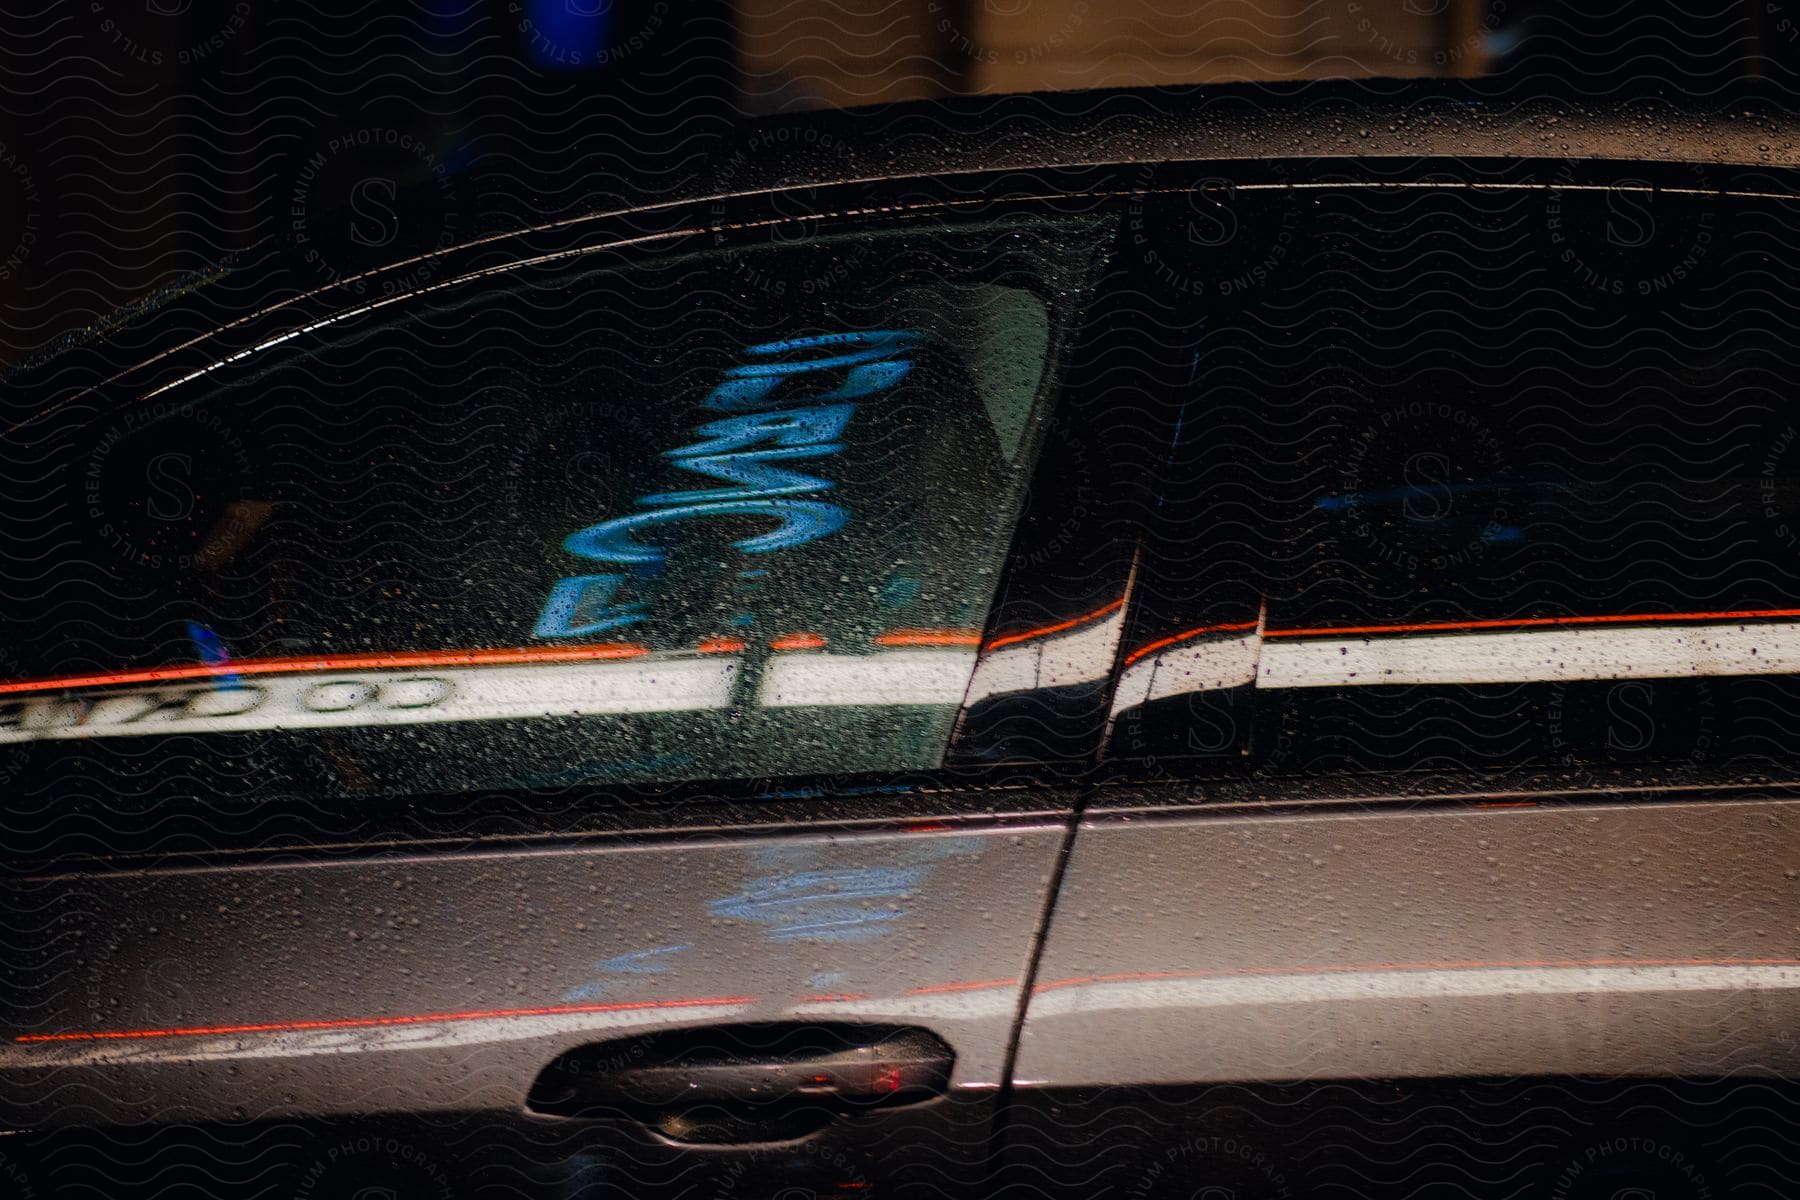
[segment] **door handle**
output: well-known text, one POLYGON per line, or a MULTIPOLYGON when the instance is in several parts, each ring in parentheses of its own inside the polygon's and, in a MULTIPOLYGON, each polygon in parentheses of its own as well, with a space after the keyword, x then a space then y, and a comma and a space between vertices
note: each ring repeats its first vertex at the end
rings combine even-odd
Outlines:
POLYGON ((526 1101, 532 1111, 553 1116, 627 1118, 641 1122, 670 1140, 692 1143, 733 1143, 787 1140, 814 1132, 841 1116, 873 1108, 919 1103, 945 1092, 955 1056, 944 1040, 924 1029, 881 1026, 770 1023, 680 1030, 580 1047, 560 1056, 541 1072, 526 1101))

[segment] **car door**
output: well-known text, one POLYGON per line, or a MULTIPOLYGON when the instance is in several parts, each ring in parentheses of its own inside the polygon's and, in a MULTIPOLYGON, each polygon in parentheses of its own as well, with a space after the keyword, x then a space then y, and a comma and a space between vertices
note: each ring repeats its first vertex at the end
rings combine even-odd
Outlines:
MULTIPOLYGON (((1216 187, 1216 202, 1245 233, 1290 245, 1278 269, 1229 300, 1193 297, 1191 402, 1206 414, 1170 457, 1127 625, 1105 753, 1114 775, 1084 803, 1020 1033, 1007 1148, 1018 1177, 1084 1197, 1358 1195, 1699 1196, 1783 1191, 1792 1166, 1783 1113, 1794 1097, 1797 958, 1792 636, 1800 563, 1792 553, 1794 314, 1787 176, 1676 165, 1444 161, 1359 170, 1345 163, 1295 197, 1216 187)), ((1182 212, 1173 200, 1160 215, 1161 237, 1180 244, 1182 212)))
POLYGON ((12 430, 0 750, 9 782, 6 1037, 0 1056, 7 1168, 44 1195, 175 1184, 218 1195, 964 1194, 982 1180, 1018 1002, 1076 794, 1071 775, 1098 738, 1130 561, 1127 538, 1097 538, 1123 504, 1120 457, 1084 435, 1117 367, 1083 338, 1113 227, 1090 214, 1016 205, 896 218, 845 217, 811 194, 804 221, 721 211, 599 223, 550 251, 487 254, 483 267, 389 294, 381 277, 232 325, 104 388, 44 404, 12 430))

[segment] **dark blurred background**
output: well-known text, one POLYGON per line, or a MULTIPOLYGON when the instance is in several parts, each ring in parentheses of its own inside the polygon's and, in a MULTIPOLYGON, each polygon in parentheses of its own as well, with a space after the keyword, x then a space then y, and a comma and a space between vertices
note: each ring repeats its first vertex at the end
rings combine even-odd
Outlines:
POLYGON ((323 285, 371 256, 392 258, 682 185, 707 172, 737 121, 760 114, 969 94, 1324 78, 1471 78, 1498 92, 1657 92, 1706 100, 1746 86, 1789 94, 1800 71, 1800 0, 421 0, 413 4, 320 5, 289 0, 9 0, 0 39, 0 369, 43 357, 169 295, 204 284, 264 246, 280 242, 323 285))

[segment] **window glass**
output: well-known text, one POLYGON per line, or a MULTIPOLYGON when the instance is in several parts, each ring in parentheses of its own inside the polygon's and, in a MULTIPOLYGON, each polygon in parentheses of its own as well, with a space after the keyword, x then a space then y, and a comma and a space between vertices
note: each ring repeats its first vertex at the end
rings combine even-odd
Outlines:
POLYGON ((342 319, 113 407, 53 412, 9 445, 13 495, 0 708, 0 757, 33 788, 151 789, 172 778, 205 794, 341 794, 936 767, 963 697, 1019 503, 1052 406, 1057 351, 1097 241, 1089 224, 1023 220, 850 234, 503 274, 342 319))
POLYGON ((1193 337, 1192 413, 1167 474, 1126 647, 1109 746, 1115 757, 1253 762, 1272 769, 1646 762, 1679 764, 1790 754, 1800 658, 1800 445, 1792 390, 1800 360, 1789 202, 1642 182, 1465 187, 1450 177, 1315 191, 1296 220, 1285 197, 1235 196, 1248 227, 1279 226, 1293 249, 1265 286, 1235 295, 1184 297, 1193 337))

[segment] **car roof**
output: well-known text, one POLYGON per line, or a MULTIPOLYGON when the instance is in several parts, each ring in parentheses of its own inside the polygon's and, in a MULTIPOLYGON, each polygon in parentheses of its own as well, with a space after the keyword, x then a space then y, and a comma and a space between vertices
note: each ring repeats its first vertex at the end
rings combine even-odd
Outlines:
POLYGON ((1791 167, 1800 164, 1800 149, 1784 131, 1794 121, 1793 103, 1754 87, 1699 100, 1676 91, 1600 99, 1545 90, 1519 97, 1489 80, 1323 80, 1286 83, 1183 86, 963 97, 761 119, 744 125, 743 141, 758 137, 789 153, 769 156, 754 176, 756 186, 770 189, 979 171, 1196 160, 1249 160, 1283 158, 1561 158, 1791 167), (823 154, 815 147, 828 135, 846 148, 823 154), (815 140, 781 133, 812 130, 815 140))
POLYGON ((429 264, 434 288, 605 238, 599 231, 625 223, 677 230, 680 215, 795 191, 924 179, 954 185, 961 175, 978 195, 995 174, 1178 162, 1500 160, 1584 160, 1597 164, 1635 162, 1784 170, 1800 165, 1800 150, 1787 130, 1795 116, 1788 100, 1753 83, 1700 101, 1674 90, 1598 100, 1544 89, 1524 98, 1492 80, 1330 80, 971 96, 764 117, 738 123, 705 151, 700 169, 625 174, 623 200, 539 221, 525 213, 471 240, 399 262, 377 263, 330 286, 295 286, 291 247, 274 238, 227 264, 181 280, 0 373, 0 383, 18 399, 9 415, 18 423, 169 356, 216 343, 215 358, 359 309, 394 274, 429 264))

